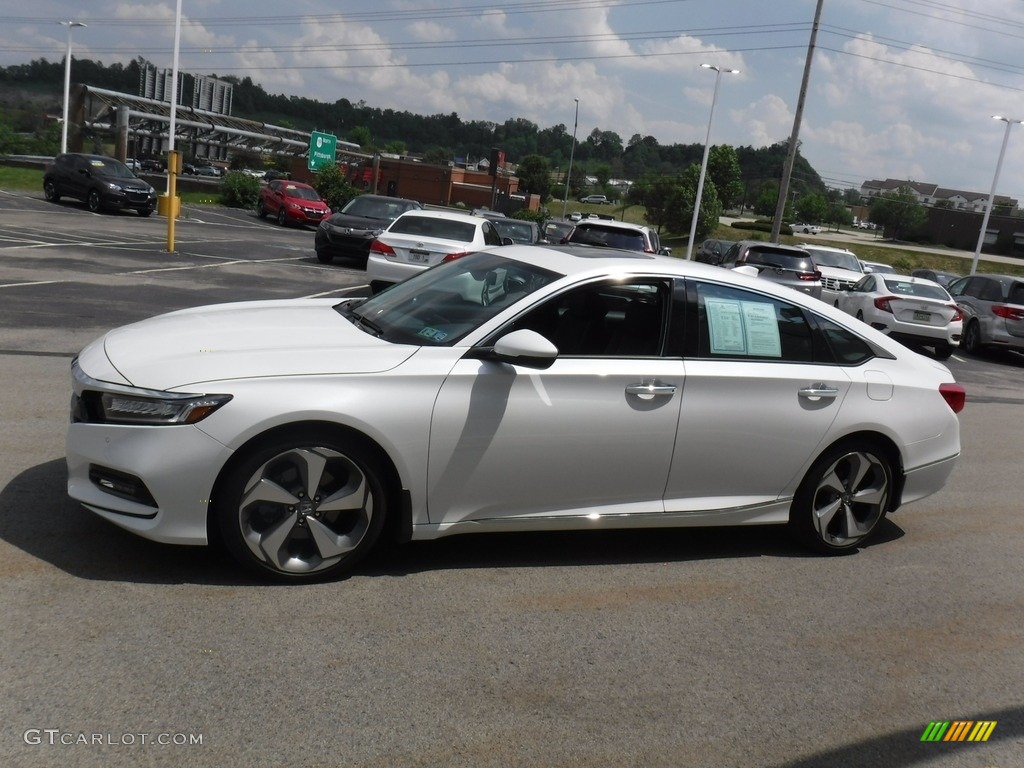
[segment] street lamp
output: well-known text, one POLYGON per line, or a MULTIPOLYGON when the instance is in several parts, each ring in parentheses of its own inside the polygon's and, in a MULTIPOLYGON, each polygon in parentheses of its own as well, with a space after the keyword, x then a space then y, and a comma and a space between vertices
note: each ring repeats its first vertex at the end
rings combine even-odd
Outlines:
POLYGON ((695 237, 704 183, 708 162, 711 130, 720 81, 723 71, 730 74, 738 74, 739 70, 729 69, 723 70, 716 66, 708 64, 700 64, 702 68, 710 69, 716 71, 716 79, 707 130, 702 161, 696 193, 694 207, 689 236, 686 248, 686 260, 691 260, 693 243, 695 237))
POLYGON ((67 27, 67 44, 65 60, 65 70, 63 100, 63 113, 61 147, 62 154, 67 152, 67 146, 69 111, 70 82, 71 70, 72 28, 77 27, 86 27, 87 25, 83 23, 75 21, 67 21, 59 23, 67 27))
POLYGON ((563 207, 562 218, 565 219, 571 176, 578 123, 579 99, 575 98, 575 112, 573 136, 569 165, 566 181, 566 185, 563 203, 563 207))
POLYGON ((1013 124, 1024 124, 1024 121, 996 115, 992 118, 1007 123, 1002 144, 998 159, 987 206, 983 218, 970 272, 971 276, 975 274, 979 260, 993 204, 1000 172, 1008 142, 1011 128, 1013 124))

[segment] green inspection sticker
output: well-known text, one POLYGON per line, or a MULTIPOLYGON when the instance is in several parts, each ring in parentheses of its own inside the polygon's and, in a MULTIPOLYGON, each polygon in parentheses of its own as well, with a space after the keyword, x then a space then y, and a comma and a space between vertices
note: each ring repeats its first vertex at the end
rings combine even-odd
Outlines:
POLYGON ((442 341, 447 337, 448 332, 443 330, 430 327, 425 327, 416 335, 436 341, 442 341))

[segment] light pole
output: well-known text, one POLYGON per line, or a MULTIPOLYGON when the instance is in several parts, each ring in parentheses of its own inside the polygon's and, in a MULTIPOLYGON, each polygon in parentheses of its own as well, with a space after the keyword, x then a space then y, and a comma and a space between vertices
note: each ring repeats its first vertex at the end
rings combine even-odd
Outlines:
POLYGON ((571 176, 578 123, 579 99, 575 98, 575 112, 573 136, 569 165, 566 181, 566 185, 563 203, 562 219, 565 220, 567 203, 569 192, 571 176))
POLYGON ((722 71, 732 74, 738 74, 739 70, 730 69, 724 70, 717 66, 706 64, 701 64, 702 68, 710 69, 716 71, 716 78, 707 129, 703 155, 695 199, 694 208, 686 251, 686 260, 691 260, 693 243, 695 237, 702 197, 703 186, 706 175, 709 153, 711 129, 722 71))
POLYGON ((971 276, 975 274, 979 260, 993 204, 1001 168, 1008 142, 1012 125, 1017 124, 1024 124, 1024 121, 997 115, 992 118, 1007 123, 1002 144, 998 159, 987 206, 983 218, 970 272, 971 276))
POLYGON ((64 81, 62 126, 61 149, 62 154, 67 152, 69 109, 71 65, 72 35, 72 28, 77 27, 86 27, 87 25, 83 23, 71 20, 59 23, 67 27, 67 44, 65 60, 65 74, 64 81))

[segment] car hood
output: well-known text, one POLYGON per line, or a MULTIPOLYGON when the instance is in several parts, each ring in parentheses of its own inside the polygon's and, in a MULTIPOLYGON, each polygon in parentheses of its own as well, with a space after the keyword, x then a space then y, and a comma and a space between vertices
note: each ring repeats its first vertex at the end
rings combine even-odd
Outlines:
POLYGON ((341 213, 335 213, 326 221, 332 226, 342 228, 349 228, 356 230, 377 231, 382 230, 390 224, 390 220, 373 218, 341 213))
MULTIPOLYGON (((97 342, 112 365, 132 386, 161 390, 187 387, 203 382, 271 376, 372 373, 390 370, 410 357, 418 347, 388 343, 361 331, 332 308, 338 304, 338 299, 299 299, 226 304, 200 307, 166 314, 113 330, 97 342)), ((87 349, 80 357, 86 373, 97 378, 105 378, 89 370, 87 349)))

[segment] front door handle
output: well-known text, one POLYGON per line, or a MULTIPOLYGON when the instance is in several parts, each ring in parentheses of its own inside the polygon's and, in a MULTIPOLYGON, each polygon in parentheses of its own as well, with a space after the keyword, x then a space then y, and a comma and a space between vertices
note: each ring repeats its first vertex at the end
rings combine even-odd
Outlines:
POLYGON ((800 397, 809 398, 833 398, 837 396, 839 392, 838 388, 827 385, 823 383, 816 383, 807 387, 800 389, 798 393, 800 397))
POLYGON ((676 391, 676 386, 671 384, 651 383, 639 383, 626 386, 626 393, 643 397, 664 396, 672 396, 676 391))

